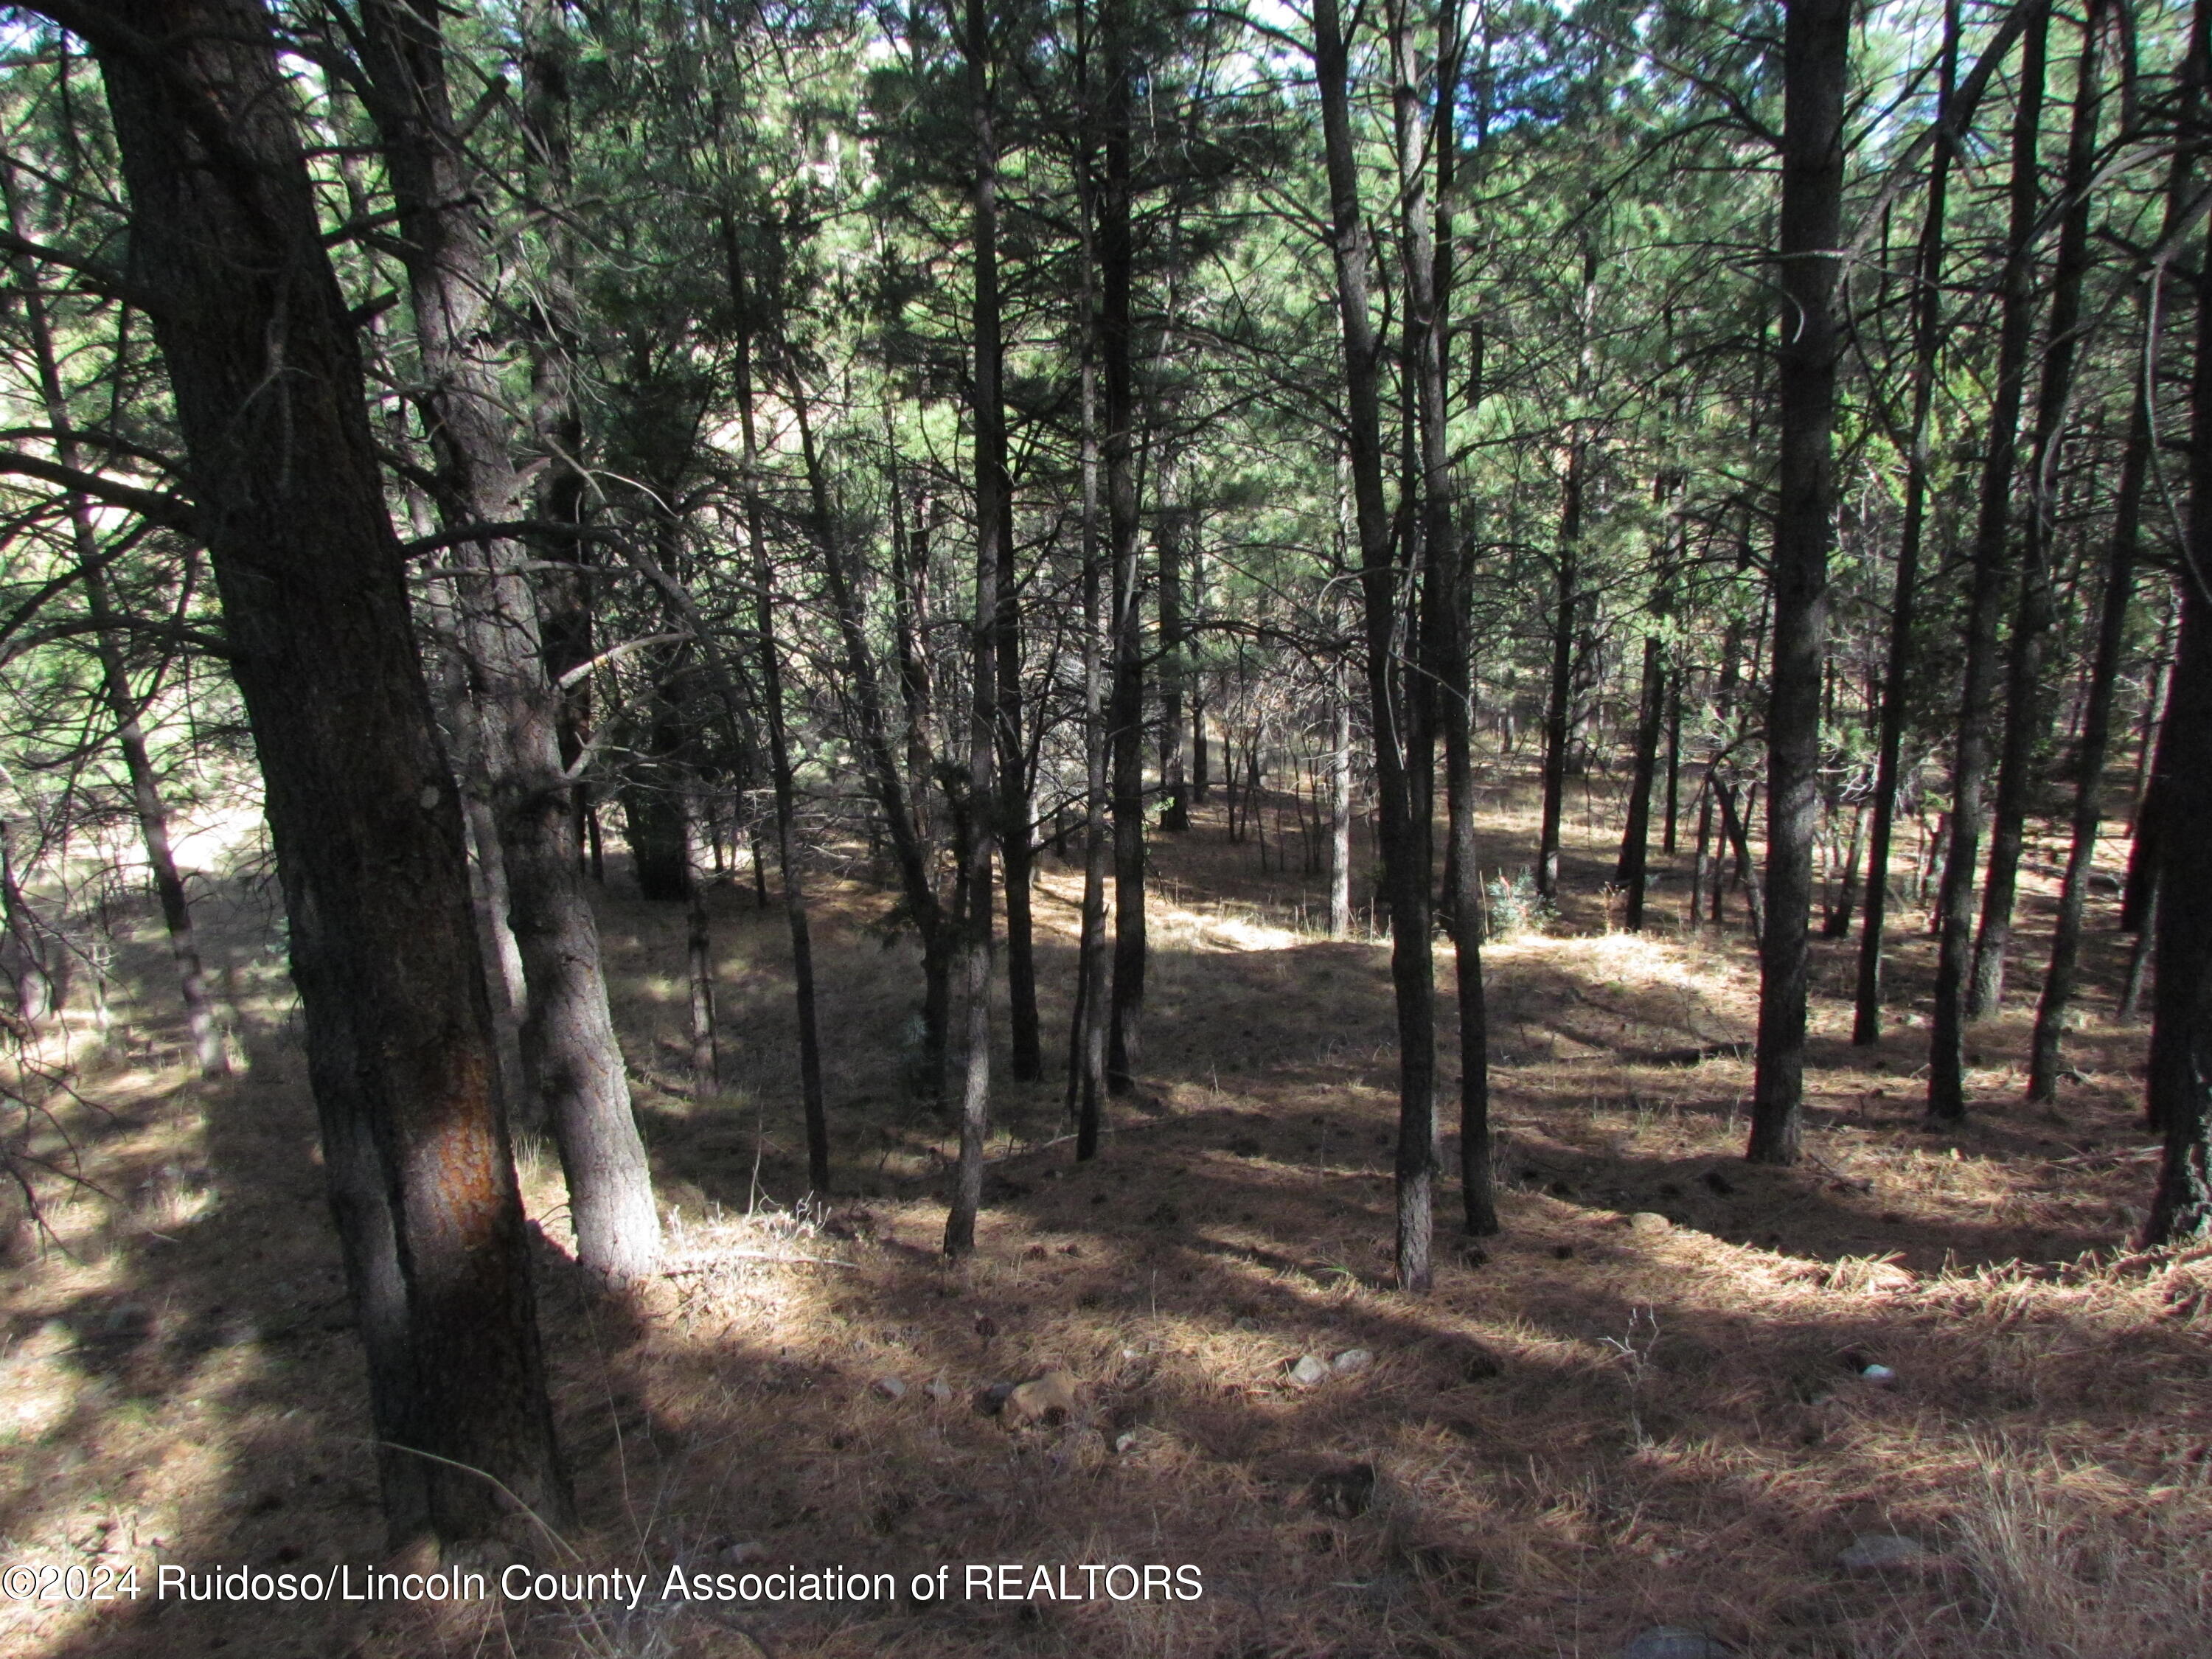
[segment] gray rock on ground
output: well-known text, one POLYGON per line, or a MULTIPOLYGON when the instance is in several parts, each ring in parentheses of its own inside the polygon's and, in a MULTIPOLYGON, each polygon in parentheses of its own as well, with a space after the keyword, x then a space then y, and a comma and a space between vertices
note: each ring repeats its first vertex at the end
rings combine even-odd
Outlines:
POLYGON ((1331 1374, 1328 1363, 1316 1355, 1310 1353, 1302 1356, 1290 1366, 1288 1374, 1291 1381, 1304 1386, 1311 1386, 1318 1383, 1331 1374))
POLYGON ((1867 1534, 1855 1536, 1850 1545, 1836 1556, 1836 1565, 1848 1571, 1878 1571, 1886 1568, 1921 1565, 1929 1559, 1930 1553, 1918 1538, 1902 1534, 1867 1534))
POLYGON ((1733 1659, 1730 1650, 1723 1644, 1701 1632, 1678 1626, 1658 1626, 1642 1632, 1616 1654, 1613 1659, 1733 1659))

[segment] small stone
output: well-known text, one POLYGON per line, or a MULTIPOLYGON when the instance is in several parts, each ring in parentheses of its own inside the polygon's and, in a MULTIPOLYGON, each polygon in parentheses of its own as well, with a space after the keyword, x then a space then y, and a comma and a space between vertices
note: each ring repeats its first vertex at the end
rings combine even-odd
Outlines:
POLYGON ((1721 1642, 1700 1632, 1679 1626, 1658 1626, 1642 1632, 1618 1653, 1615 1659, 1730 1659, 1729 1651, 1721 1642))
POLYGON ((1860 1370, 1861 1380, 1875 1387, 1886 1388, 1893 1386, 1897 1379, 1897 1374, 1892 1368, 1878 1364, 1869 1363, 1860 1370))
POLYGON ((1310 1353, 1303 1356, 1291 1364, 1288 1373, 1291 1380, 1303 1386, 1311 1386, 1318 1383, 1330 1375, 1330 1369, 1328 1364, 1316 1355, 1310 1353))
POLYGON ((1004 1419, 1018 1425, 1061 1421, 1074 1414, 1078 1402, 1078 1383, 1073 1374, 1064 1370, 1055 1370, 1017 1387, 1008 1394, 1000 1413, 1004 1419))
POLYGON ((1237 1318, 1232 1324, 1232 1329, 1243 1332, 1257 1332, 1263 1328, 1260 1321, 1249 1316, 1243 1316, 1237 1318))
POLYGON ((1352 1376, 1363 1371, 1371 1365, 1374 1357, 1370 1351, 1361 1348, 1351 1348, 1336 1354, 1330 1362, 1331 1370, 1338 1376, 1352 1376))
POLYGON ((757 1541, 743 1541, 730 1545, 722 1553, 722 1559, 732 1566, 741 1566, 767 1559, 769 1552, 765 1545, 757 1541))
POLYGON ((1918 1538, 1902 1534, 1871 1534, 1856 1535, 1850 1545, 1836 1557, 1836 1565, 1848 1571, 1878 1571, 1891 1567, 1915 1565, 1926 1562, 1930 1553, 1918 1538))
POLYGON ((1672 1230, 1673 1224, 1668 1217, 1656 1212, 1643 1212, 1629 1215, 1627 1224, 1632 1232, 1642 1235, 1655 1235, 1666 1233, 1672 1230))
POLYGON ((924 1386, 924 1392, 933 1401, 939 1405, 949 1404, 954 1397, 954 1390, 941 1377, 933 1379, 924 1386))
POLYGON ((1116 1453, 1125 1455, 1135 1449, 1139 1443, 1138 1434, 1133 1430, 1125 1431, 1117 1436, 1114 1442, 1114 1449, 1116 1453))
POLYGON ((873 1385, 876 1392, 886 1399, 895 1401, 903 1399, 908 1390, 906 1384, 897 1376, 885 1376, 878 1379, 873 1385))

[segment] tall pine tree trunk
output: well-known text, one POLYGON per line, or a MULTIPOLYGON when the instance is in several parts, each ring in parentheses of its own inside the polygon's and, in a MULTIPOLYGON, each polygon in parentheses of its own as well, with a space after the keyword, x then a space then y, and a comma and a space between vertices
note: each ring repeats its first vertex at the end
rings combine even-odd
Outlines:
POLYGON ((1004 726, 997 653, 1006 622, 998 585, 1009 563, 1006 437, 1001 396, 1003 368, 997 264, 998 154, 991 84, 990 7, 987 0, 967 0, 963 49, 975 161, 973 200, 972 408, 977 532, 968 770, 964 966, 967 1006, 967 1050, 960 1118, 959 1152, 944 1240, 945 1254, 957 1259, 972 1252, 982 1184, 984 1142, 988 1125, 991 1055, 992 870, 995 842, 994 768, 1004 726))
POLYGON ((1812 844, 1819 807, 1820 702, 1828 614, 1827 557, 1832 543, 1836 486, 1832 450, 1839 333, 1834 303, 1844 173, 1844 116, 1851 9, 1849 0, 1789 0, 1785 9, 1783 181, 1778 252, 1786 308, 1779 350, 1780 455, 1772 577, 1774 623, 1767 711, 1768 831, 1752 1132, 1747 1155, 1753 1162, 1788 1165, 1800 1157, 1812 890, 1812 844))
POLYGON ((2072 394, 2082 319, 2082 285, 2090 264, 2091 195, 2095 176, 2101 87, 2100 57, 2105 6, 2092 0, 2085 9, 2062 198, 2066 203, 2052 278, 2052 295, 2029 462, 2027 520, 2021 539, 2021 585, 2008 657, 2004 724, 1992 818, 1991 847, 1966 1002, 1968 1018, 1984 1018, 1999 1006, 2014 920, 2018 870, 2039 751, 2048 732, 2051 702, 2045 684, 2045 660, 2056 611, 2051 554, 2057 518, 2057 459, 2072 394))
POLYGON ((1936 141, 1922 227, 1914 263, 1913 348, 1910 416, 1903 446, 1906 472, 1903 522, 1893 580, 1889 630, 1878 726, 1876 772, 1867 859, 1864 912, 1855 985, 1854 1044, 1870 1047, 1880 1040, 1885 936, 1891 850, 1901 774, 1905 702, 1913 668, 1912 648, 1929 484, 1929 436, 1936 356, 1942 343, 1942 289, 1948 177, 1956 147, 1952 134, 1960 27, 1959 0, 1947 0, 1941 61, 1936 141))
POLYGON ((571 1514, 544 1389, 523 1220, 499 1097, 491 1016, 470 911, 459 808, 438 742, 410 624, 403 556, 387 517, 353 323, 331 270, 267 13, 252 0, 127 0, 68 25, 85 31, 103 71, 131 208, 132 273, 149 293, 241 690, 263 768, 333 1206, 365 1350, 386 1514, 395 1540, 481 1537, 518 1501, 557 1526, 571 1514))
POLYGON ((1139 573, 1139 507, 1134 459, 1132 183, 1132 73, 1128 0, 1105 0, 1101 14, 1106 79, 1105 167, 1099 239, 1102 310, 1099 333, 1104 392, 1104 434, 1111 606, 1112 666, 1108 717, 1111 747, 1115 897, 1115 933, 1108 1051, 1108 1079, 1114 1093, 1127 1093, 1135 1086, 1146 972, 1145 817, 1143 795, 1143 643, 1139 573))
POLYGON ((1948 842, 1939 890, 1940 930, 1933 1014, 1928 1104, 1931 1119, 1951 1122, 1965 1115, 1965 1037, 1974 919, 1972 901, 1984 824, 1999 667, 1997 629, 2011 527, 2010 503, 2016 437, 2032 325, 2033 252, 2039 198, 2037 175, 2048 17, 2045 0, 2024 0, 2032 13, 2025 30, 2013 146, 2008 240, 2002 280, 1996 374, 1984 453, 1968 606, 1948 842))

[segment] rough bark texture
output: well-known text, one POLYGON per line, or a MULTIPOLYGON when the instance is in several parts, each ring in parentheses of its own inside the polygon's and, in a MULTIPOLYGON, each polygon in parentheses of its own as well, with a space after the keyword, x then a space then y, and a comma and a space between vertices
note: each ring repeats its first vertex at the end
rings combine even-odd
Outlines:
MULTIPOLYGON (((520 570, 529 555, 520 542, 488 537, 458 547, 457 599, 481 764, 490 797, 507 888, 508 922, 522 959, 526 1000, 520 1036, 525 1081, 555 1138, 567 1180, 580 1260, 594 1273, 623 1281, 650 1273, 659 1261, 659 1226, 645 1151, 632 1114, 625 1072, 608 1006, 596 926, 574 859, 569 784, 560 757, 562 701, 545 672, 535 592, 520 570)), ((453 527, 513 520, 523 491, 494 359, 491 270, 483 228, 470 214, 471 176, 450 109, 436 11, 431 7, 368 0, 362 11, 372 101, 399 211, 400 253, 408 275, 443 514, 453 527)), ((684 859, 681 801, 671 800, 679 859, 684 859)))
POLYGON ((1760 938, 1761 982, 1749 1158, 1759 1163, 1790 1164, 1800 1156, 1814 836, 1819 811, 1820 703, 1828 611, 1827 559, 1833 538, 1835 484, 1832 445, 1839 336, 1834 306, 1844 167, 1843 120, 1851 9, 1848 0, 1789 0, 1785 21, 1783 180, 1778 249, 1784 307, 1778 362, 1780 452, 1772 579, 1774 617, 1767 715, 1768 823, 1765 914, 1760 938))
POLYGON ((133 275, 159 303, 155 318, 242 693, 262 764, 334 1209, 367 1357, 387 1517, 396 1539, 479 1535, 518 1498, 557 1524, 570 1510, 545 1397, 522 1220, 497 1088, 491 1018, 469 908, 460 817, 412 636, 401 553, 386 515, 353 325, 327 263, 266 13, 252 0, 130 0, 101 11, 91 37, 107 87, 131 210, 133 275))
MULTIPOLYGON (((2200 575, 2180 580, 2180 625, 2153 785, 2169 823, 2191 826, 2191 832, 2163 835, 2158 847, 2156 963, 2146 1115, 2165 1136, 2163 1164, 2144 1237, 2150 1244, 2197 1238, 2212 1231, 2212 836, 2203 832, 2212 821, 2212 598, 2200 575)), ((2212 305, 2199 305, 2193 380, 2188 552, 2195 572, 2212 569, 2212 305)))

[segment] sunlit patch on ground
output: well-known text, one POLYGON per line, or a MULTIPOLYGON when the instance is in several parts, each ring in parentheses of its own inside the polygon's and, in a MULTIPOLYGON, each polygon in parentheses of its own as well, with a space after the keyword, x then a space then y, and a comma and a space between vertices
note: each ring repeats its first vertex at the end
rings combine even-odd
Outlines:
MULTIPOLYGON (((2016 1105, 2021 1016, 1977 1028, 1974 1116, 1942 1137, 1918 1125, 1923 1034, 1900 1018, 1879 1048, 1850 1050, 1833 996, 1820 1003, 1808 1162, 1783 1172, 1741 1162, 1755 973, 1741 927, 1601 933, 1602 906, 1486 951, 1504 1235, 1467 1246, 1440 1188, 1437 1290, 1419 1299, 1389 1289, 1396 1077, 1386 939, 1323 938, 1322 878, 1269 868, 1206 815, 1187 838, 1162 837, 1140 1091, 1111 1104, 1105 1155, 1073 1164, 1060 1080, 1080 870, 1048 863, 1039 903, 1048 1077, 999 1086, 980 1253, 958 1269, 938 1257, 950 1123, 909 1093, 917 958, 865 882, 823 876, 816 908, 838 1200, 799 1206, 803 1168, 783 921, 737 884, 714 896, 724 1060, 719 1089, 694 1089, 681 1023, 682 911, 611 895, 604 914, 619 1016, 668 1223, 668 1273, 635 1305, 614 1306, 574 1282, 557 1161, 523 1142, 560 1423, 591 1530, 567 1542, 586 1566, 650 1573, 783 1565, 913 1575, 947 1562, 1163 1563, 1200 1569, 1203 1601, 532 1607, 0 1607, 0 1650, 50 1659, 210 1650, 276 1655, 936 1656, 1606 1656, 1651 1625, 1692 1625, 1771 1659, 2193 1659, 2212 1650, 2212 1255, 2127 1253, 2151 1170, 2131 1100, 2142 1031, 2090 1022, 2059 1111, 2016 1105), (1003 1388, 1059 1369, 1076 1379, 1071 1414, 1018 1425, 992 1408, 1003 1388), (1899 1534, 1919 1553, 1882 1568, 1843 1565, 1856 1540, 1899 1534)), ((359 1361, 324 1208, 291 999, 266 950, 265 904, 207 918, 238 1011, 241 1076, 202 1085, 181 1068, 158 938, 145 926, 120 953, 111 1030, 75 1038, 76 1101, 53 1103, 92 1190, 46 1186, 48 1233, 15 1219, 0 1309, 0 1544, 10 1561, 367 1564, 381 1551, 359 1361)), ((1520 804, 1486 822, 1485 866, 1526 861, 1520 804)), ((1584 834, 1569 844, 1570 890, 1594 891, 1607 849, 1584 834)), ((1456 1169, 1457 1059, 1444 1044, 1443 1167, 1456 1169)), ((1443 1029, 1450 1031, 1455 965, 1438 950, 1443 1029)), ((1905 936, 1898 979, 1910 988, 1925 945, 1905 936)), ((1826 994, 1855 941, 1821 947, 1826 994)))

